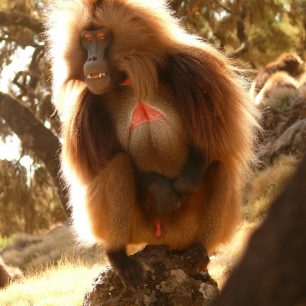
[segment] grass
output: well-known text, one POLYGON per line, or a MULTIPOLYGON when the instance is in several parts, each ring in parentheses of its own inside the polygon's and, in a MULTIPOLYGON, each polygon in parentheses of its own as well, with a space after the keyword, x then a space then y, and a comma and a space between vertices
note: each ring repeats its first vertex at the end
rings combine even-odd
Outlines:
POLYGON ((104 267, 100 265, 89 266, 81 263, 70 263, 64 261, 57 265, 31 275, 22 281, 13 283, 7 288, 0 291, 0 306, 57 306, 81 306, 85 293, 89 289, 94 278, 104 267))
MULTIPOLYGON (((73 261, 67 257, 61 259, 57 265, 51 265, 48 267, 32 269, 32 272, 27 272, 24 278, 11 284, 7 289, 0 290, 0 305, 3 306, 64 306, 81 306, 86 291, 90 289, 93 279, 99 272, 103 270, 104 265, 91 265, 84 261, 82 257, 78 260, 73 261)), ((209 267, 209 271, 212 276, 218 283, 220 287, 222 287, 234 265, 243 253, 246 244, 250 235, 256 226, 255 224, 244 223, 238 230, 231 241, 227 244, 222 246, 211 259, 209 267)))
POLYGON ((73 258, 77 257, 82 259, 82 261, 88 264, 93 264, 97 262, 104 262, 104 256, 100 247, 83 248, 76 245, 73 235, 69 228, 63 225, 56 227, 46 234, 40 236, 36 236, 24 234, 17 234, 12 238, 11 243, 12 248, 6 251, 2 256, 6 264, 17 267, 24 271, 35 269, 38 267, 51 265, 60 261, 62 257, 73 258))
POLYGON ((0 236, 0 251, 3 247, 4 248, 10 244, 11 242, 11 237, 4 236, 0 236))
MULTIPOLYGON (((58 264, 28 273, 22 280, 13 283, 7 288, 0 291, 0 305, 3 306, 67 306, 81 306, 85 294, 91 287, 92 282, 94 278, 99 272, 103 270, 104 265, 90 265, 86 264, 81 260, 72 262, 67 259, 62 259, 58 264)), ((222 287, 233 267, 243 253, 246 244, 250 235, 256 227, 256 224, 244 223, 238 230, 231 241, 227 244, 222 246, 211 259, 209 267, 209 271, 211 275, 218 283, 220 288, 222 287)))
POLYGON ((251 222, 262 219, 266 214, 272 202, 276 199, 283 189, 285 185, 292 176, 296 169, 298 161, 294 156, 280 156, 273 164, 273 165, 255 174, 254 178, 250 185, 250 191, 247 197, 247 203, 244 210, 246 219, 251 222))

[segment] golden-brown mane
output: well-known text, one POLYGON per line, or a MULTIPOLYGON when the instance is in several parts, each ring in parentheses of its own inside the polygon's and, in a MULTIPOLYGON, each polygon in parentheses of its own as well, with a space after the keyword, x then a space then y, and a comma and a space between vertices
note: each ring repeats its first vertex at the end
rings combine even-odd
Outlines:
POLYGON ((136 96, 143 98, 152 96, 153 91, 157 91, 157 75, 156 66, 164 61, 166 53, 175 53, 183 46, 197 46, 211 49, 208 45, 204 44, 195 36, 186 33, 167 8, 164 1, 123 1, 119 0, 97 1, 58 1, 53 1, 47 17, 47 32, 47 36, 52 47, 49 52, 53 62, 54 70, 61 71, 61 76, 55 75, 54 85, 55 95, 62 83, 70 79, 81 79, 82 71, 73 69, 81 62, 85 60, 79 42, 79 33, 89 25, 104 26, 113 30, 115 39, 113 49, 111 53, 116 55, 111 60, 116 63, 118 69, 126 71, 133 82, 136 96), (72 59, 76 63, 67 68, 64 63, 72 59), (93 18, 91 11, 95 4, 95 13, 93 18), (75 19, 74 16, 81 16, 75 19))
POLYGON ((149 99, 157 90, 158 69, 169 56, 173 58, 175 65, 173 76, 178 75, 172 79, 173 85, 185 98, 179 99, 192 129, 190 133, 195 139, 197 144, 212 155, 212 159, 230 155, 234 164, 238 163, 245 166, 251 154, 250 145, 253 125, 256 125, 254 118, 254 111, 244 95, 244 89, 239 85, 238 77, 231 70, 231 64, 219 53, 207 44, 201 41, 195 36, 186 33, 175 18, 171 14, 163 1, 138 1, 134 0, 85 1, 78 0, 74 1, 54 1, 51 14, 48 18, 51 29, 48 34, 52 47, 61 45, 61 50, 51 47, 50 54, 53 59, 54 75, 54 92, 55 96, 65 88, 65 84, 71 79, 81 79, 82 71, 73 70, 74 67, 81 67, 78 63, 84 61, 81 50, 77 49, 80 31, 90 23, 112 28, 115 37, 114 48, 110 53, 116 55, 110 59, 132 79, 135 95, 141 99, 149 99), (236 146, 246 148, 238 152, 239 156, 234 156, 236 146), (236 136, 242 125, 245 131, 240 138, 236 136), (94 6, 95 12, 94 17, 89 17, 94 6), (76 64, 67 66, 66 62, 72 61, 76 64), (72 16, 82 16, 79 20, 72 16), (57 42, 60 37, 63 42, 57 42))

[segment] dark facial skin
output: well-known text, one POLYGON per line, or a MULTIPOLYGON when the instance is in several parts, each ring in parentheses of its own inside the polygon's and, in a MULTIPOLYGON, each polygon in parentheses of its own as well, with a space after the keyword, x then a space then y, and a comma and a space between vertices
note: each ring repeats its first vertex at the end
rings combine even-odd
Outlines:
POLYGON ((86 30, 82 32, 81 37, 81 41, 82 45, 87 52, 87 59, 85 63, 83 68, 84 72, 85 81, 88 88, 93 94, 100 95, 110 91, 114 88, 114 86, 124 78, 123 73, 118 72, 114 72, 108 60, 107 53, 112 41, 112 36, 110 32, 103 28, 99 28, 101 29, 86 30))

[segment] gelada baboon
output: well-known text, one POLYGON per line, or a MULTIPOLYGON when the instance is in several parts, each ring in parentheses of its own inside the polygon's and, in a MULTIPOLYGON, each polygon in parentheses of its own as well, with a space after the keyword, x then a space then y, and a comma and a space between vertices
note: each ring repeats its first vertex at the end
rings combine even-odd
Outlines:
POLYGON ((139 0, 54 0, 48 12, 46 25, 52 63, 54 103, 62 119, 62 166, 65 179, 69 186, 74 225, 81 239, 103 242, 109 260, 127 286, 136 287, 141 278, 141 266, 125 253, 127 245, 142 243, 153 245, 164 245, 191 253, 194 262, 200 261, 214 250, 217 245, 229 238, 238 222, 242 183, 252 154, 252 131, 256 123, 252 104, 247 101, 245 92, 234 69, 228 59, 197 37, 186 33, 167 7, 165 1, 139 0))
POLYGON ((279 84, 280 76, 283 75, 284 83, 293 83, 287 80, 292 79, 287 77, 284 73, 294 78, 300 76, 304 71, 304 63, 302 59, 298 55, 294 53, 283 53, 274 61, 270 63, 260 71, 252 84, 251 89, 251 96, 255 99, 258 94, 265 95, 264 93, 261 93, 261 91, 266 91, 265 85, 270 78, 275 74, 279 72, 283 72, 283 74, 280 74, 275 78, 279 84))
POLYGON ((281 105, 286 104, 295 97, 299 96, 298 86, 299 88, 299 82, 292 77, 286 72, 277 72, 272 74, 267 81, 255 98, 255 104, 260 108, 264 108, 268 106, 272 107, 276 107, 281 105))

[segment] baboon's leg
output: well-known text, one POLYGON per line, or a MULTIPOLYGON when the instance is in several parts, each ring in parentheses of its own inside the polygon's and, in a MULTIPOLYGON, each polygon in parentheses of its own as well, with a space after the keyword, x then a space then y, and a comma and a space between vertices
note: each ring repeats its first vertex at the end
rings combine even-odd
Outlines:
POLYGON ((87 192, 87 207, 93 233, 96 238, 104 241, 106 253, 113 267, 115 268, 125 284, 129 287, 136 287, 141 279, 141 269, 140 265, 126 254, 126 247, 130 239, 132 223, 136 208, 135 179, 131 162, 128 156, 124 153, 120 153, 114 157, 92 182, 89 184, 87 192))
POLYGON ((211 253, 218 244, 226 241, 232 234, 240 219, 240 184, 235 178, 235 176, 230 174, 220 162, 213 162, 204 174, 205 190, 205 198, 203 202, 202 216, 197 239, 198 241, 203 243, 209 254, 211 253))

